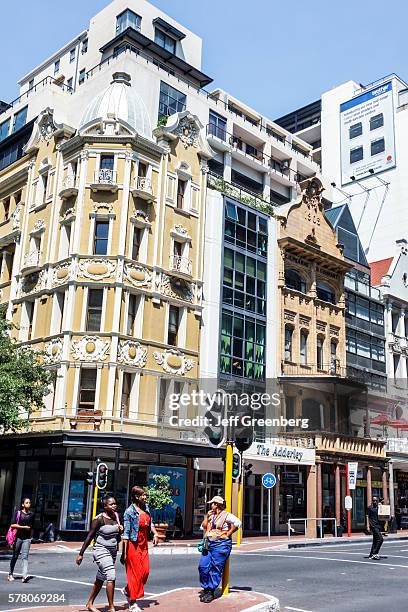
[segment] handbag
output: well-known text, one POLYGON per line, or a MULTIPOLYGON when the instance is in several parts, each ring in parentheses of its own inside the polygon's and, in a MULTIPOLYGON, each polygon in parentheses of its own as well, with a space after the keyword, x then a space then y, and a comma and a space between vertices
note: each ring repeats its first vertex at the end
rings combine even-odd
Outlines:
MULTIPOLYGON (((15 543, 17 535, 17 529, 13 528, 10 526, 7 532, 6 536, 6 540, 9 546, 13 547, 15 543)), ((19 524, 20 516, 20 511, 18 511, 16 515, 16 524, 19 524)))
POLYGON ((390 505, 386 504, 379 504, 378 507, 378 518, 384 520, 386 520, 390 518, 390 505))
POLYGON ((200 541, 198 544, 198 551, 201 553, 207 553, 209 550, 209 540, 207 536, 204 536, 200 541))

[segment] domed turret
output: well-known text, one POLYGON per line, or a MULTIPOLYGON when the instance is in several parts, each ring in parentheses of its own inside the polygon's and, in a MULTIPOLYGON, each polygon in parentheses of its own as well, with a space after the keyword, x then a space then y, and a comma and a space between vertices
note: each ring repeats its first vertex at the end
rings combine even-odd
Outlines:
POLYGON ((140 95, 135 92, 130 83, 131 79, 129 74, 122 72, 116 72, 110 85, 102 92, 97 95, 90 103, 86 109, 79 126, 79 131, 83 132, 94 123, 118 121, 145 138, 152 139, 151 121, 145 104, 140 95))

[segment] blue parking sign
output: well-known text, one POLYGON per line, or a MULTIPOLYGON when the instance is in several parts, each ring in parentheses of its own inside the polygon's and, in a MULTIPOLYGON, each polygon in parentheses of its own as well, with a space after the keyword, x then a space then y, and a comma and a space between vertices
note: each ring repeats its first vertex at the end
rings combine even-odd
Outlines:
POLYGON ((262 477, 262 484, 265 488, 269 489, 273 488, 276 484, 277 481, 275 475, 271 473, 265 473, 262 477))

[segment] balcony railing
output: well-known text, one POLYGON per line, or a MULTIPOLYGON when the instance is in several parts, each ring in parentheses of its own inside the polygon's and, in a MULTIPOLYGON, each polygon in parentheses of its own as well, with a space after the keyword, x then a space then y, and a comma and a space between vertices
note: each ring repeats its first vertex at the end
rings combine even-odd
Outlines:
POLYGON ((62 184, 62 188, 59 195, 63 200, 77 194, 78 193, 78 189, 76 185, 76 177, 72 175, 67 175, 63 180, 62 184))
POLYGON ((234 183, 226 182, 222 177, 210 171, 207 176, 208 186, 245 204, 271 216, 274 216, 274 210, 272 204, 262 198, 250 190, 234 183))
POLYGON ((147 201, 153 201, 153 195, 152 184, 150 179, 146 177, 135 177, 132 192, 134 196, 141 198, 147 201))
POLYGON ((170 270, 173 272, 177 272, 181 274, 191 276, 192 274, 192 263, 191 259, 176 255, 172 255, 170 258, 170 270))
POLYGON ((334 376, 343 378, 347 376, 347 371, 346 367, 341 366, 336 363, 324 364, 306 364, 302 365, 289 363, 282 363, 282 376, 334 376))
POLYGON ((25 270, 23 271, 33 270, 40 267, 40 262, 42 254, 42 251, 37 250, 33 250, 33 251, 26 255, 25 255, 22 269, 25 270))
POLYGON ((92 190, 96 191, 97 190, 116 191, 118 187, 117 182, 117 172, 111 169, 100 169, 94 173, 94 181, 91 186, 92 190))
POLYGON ((388 438, 386 441, 386 446, 387 452, 391 452, 404 453, 408 454, 408 438, 388 438))

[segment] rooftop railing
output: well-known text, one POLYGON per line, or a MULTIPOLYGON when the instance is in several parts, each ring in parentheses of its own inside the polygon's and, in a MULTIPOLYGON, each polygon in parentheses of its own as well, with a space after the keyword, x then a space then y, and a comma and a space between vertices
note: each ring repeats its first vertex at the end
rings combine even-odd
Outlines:
POLYGON ((60 88, 63 91, 70 93, 74 92, 73 88, 64 83, 57 80, 50 76, 47 76, 36 84, 7 105, 1 113, 7 112, 11 108, 13 108, 26 100, 28 100, 30 96, 36 93, 53 84, 60 88))

